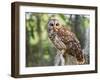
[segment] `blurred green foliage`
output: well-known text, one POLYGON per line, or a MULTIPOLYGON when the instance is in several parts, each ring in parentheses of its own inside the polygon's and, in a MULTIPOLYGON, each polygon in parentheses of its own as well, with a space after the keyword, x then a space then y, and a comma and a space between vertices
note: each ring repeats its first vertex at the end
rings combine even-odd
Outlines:
POLYGON ((49 19, 52 15, 56 15, 56 16, 60 21, 63 25, 67 26, 71 26, 69 28, 74 32, 80 41, 82 48, 86 47, 85 46, 85 42, 86 38, 85 34, 86 30, 89 26, 89 16, 84 15, 80 15, 66 14, 67 15, 61 14, 54 14, 38 13, 26 12, 25 16, 26 24, 26 67, 41 66, 52 66, 54 61, 54 57, 56 54, 56 50, 53 45, 51 41, 49 40, 47 30, 47 24, 49 19))

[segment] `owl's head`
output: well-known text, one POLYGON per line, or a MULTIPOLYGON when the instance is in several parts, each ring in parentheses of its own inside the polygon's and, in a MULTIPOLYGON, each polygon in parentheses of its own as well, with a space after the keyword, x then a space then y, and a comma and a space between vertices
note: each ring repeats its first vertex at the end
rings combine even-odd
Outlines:
POLYGON ((59 28, 60 28, 60 23, 58 19, 54 17, 52 18, 50 18, 48 22, 48 29, 54 30, 53 29, 55 30, 59 28))

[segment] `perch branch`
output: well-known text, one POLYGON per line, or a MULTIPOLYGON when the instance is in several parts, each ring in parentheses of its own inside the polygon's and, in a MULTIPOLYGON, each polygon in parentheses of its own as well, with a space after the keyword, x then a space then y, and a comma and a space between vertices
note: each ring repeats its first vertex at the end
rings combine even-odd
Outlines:
POLYGON ((65 65, 65 60, 63 56, 63 51, 61 51, 57 50, 57 55, 56 53, 54 65, 56 66, 61 65, 61 66, 65 65))

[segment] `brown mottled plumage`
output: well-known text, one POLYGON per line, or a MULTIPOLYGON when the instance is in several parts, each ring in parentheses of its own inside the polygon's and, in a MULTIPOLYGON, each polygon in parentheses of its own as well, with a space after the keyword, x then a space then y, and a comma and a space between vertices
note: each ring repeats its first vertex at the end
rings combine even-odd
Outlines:
POLYGON ((76 57, 78 65, 79 64, 83 64, 85 60, 84 59, 83 53, 81 47, 79 40, 77 38, 73 32, 72 32, 68 29, 67 28, 67 27, 62 26, 57 19, 50 19, 48 23, 48 34, 50 39, 53 43, 57 49, 58 50, 62 51, 62 49, 64 54, 63 55, 64 59, 66 56, 66 54, 73 55, 71 56, 76 57))

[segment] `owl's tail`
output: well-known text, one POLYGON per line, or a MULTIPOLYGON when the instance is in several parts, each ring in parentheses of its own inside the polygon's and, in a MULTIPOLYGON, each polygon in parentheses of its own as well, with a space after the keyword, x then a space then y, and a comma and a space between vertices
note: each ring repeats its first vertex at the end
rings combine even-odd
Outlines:
POLYGON ((84 64, 85 63, 85 59, 84 56, 83 51, 79 51, 81 52, 76 55, 77 63, 78 64, 84 64))

